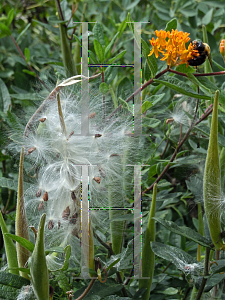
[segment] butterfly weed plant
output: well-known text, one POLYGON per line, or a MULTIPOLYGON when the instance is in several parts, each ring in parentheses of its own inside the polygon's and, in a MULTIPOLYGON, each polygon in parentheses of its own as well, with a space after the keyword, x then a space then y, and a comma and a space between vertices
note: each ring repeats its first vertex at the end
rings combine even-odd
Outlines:
MULTIPOLYGON (((213 72, 207 59, 204 72, 200 73, 188 64, 202 55, 194 42, 190 43, 189 33, 177 30, 175 18, 168 23, 165 30, 156 30, 149 44, 142 39, 142 51, 145 61, 144 77, 149 70, 151 78, 143 83, 142 87, 132 93, 131 88, 128 94, 122 86, 130 87, 128 78, 121 78, 120 94, 113 90, 114 86, 109 79, 112 69, 100 66, 93 76, 75 75, 76 67, 69 62, 72 58, 65 35, 65 29, 62 24, 60 29, 64 66, 68 78, 58 81, 43 102, 29 118, 25 128, 19 127, 16 135, 9 135, 14 142, 8 146, 9 151, 20 152, 20 162, 16 216, 16 236, 9 233, 1 213, 0 224, 3 233, 9 272, 1 271, 0 284, 8 287, 6 281, 15 282, 8 295, 0 294, 3 299, 80 299, 91 297, 92 291, 100 300, 112 295, 113 299, 154 299, 161 275, 157 264, 165 265, 165 261, 172 263, 176 269, 171 268, 169 272, 182 272, 186 288, 172 291, 177 299, 182 299, 184 291, 193 299, 202 299, 204 292, 221 297, 224 266, 220 253, 224 250, 223 216, 222 212, 224 176, 220 166, 224 165, 224 143, 223 130, 219 125, 219 116, 224 114, 224 92, 212 77, 224 75, 225 71, 213 72), (188 163, 190 147, 195 147, 206 159, 204 173, 202 177, 203 196, 198 197, 198 219, 197 230, 168 218, 168 207, 172 207, 181 218, 182 214, 174 204, 179 196, 185 202, 185 196, 166 190, 165 175, 170 176, 169 169, 177 169, 184 159, 188 163), (137 202, 142 203, 143 225, 138 221, 143 234, 142 246, 136 258, 133 254, 135 195, 137 202), (132 98, 141 92, 143 96, 142 117, 143 135, 136 136, 133 127, 134 118, 132 98), (163 125, 164 136, 161 141, 157 129, 161 121, 159 115, 164 116, 163 98, 178 98, 172 114, 165 119, 163 125), (135 194, 135 174, 133 165, 141 165, 143 176, 142 190, 135 194), (180 237, 180 244, 168 245, 161 237, 162 228, 166 228, 172 236, 180 237), (204 136, 203 146, 197 144, 191 135, 204 136), (88 107, 84 116, 82 106, 88 97, 88 107), (24 174, 30 174, 30 183, 24 182, 24 174), (133 273, 134 267, 138 267, 139 275, 133 273), (83 88, 88 80, 89 91, 83 88), (73 281, 67 279, 73 271, 73 281), (207 118, 211 118, 209 131, 207 118), (169 148, 171 142, 173 146, 173 154, 169 148), (84 134, 84 124, 88 124, 84 134), (160 93, 161 88, 167 95, 160 93), (175 198, 169 201, 171 194, 175 198), (85 287, 79 283, 85 281, 85 287), (204 208, 205 217, 201 216, 204 208), (213 259, 217 266, 212 266, 213 259)), ((110 48, 123 33, 125 24, 107 46, 102 27, 98 22, 93 29, 93 48, 90 56, 97 64, 122 59, 126 51, 110 58, 110 48)), ((194 195, 194 177, 188 185, 194 195)), ((134 26, 130 25, 130 31, 137 37, 134 26)), ((203 39, 206 44, 206 29, 203 27, 203 39)), ((224 56, 223 42, 219 49, 224 56)), ((129 14, 125 21, 133 22, 129 14)), ((213 66, 224 68, 213 62, 213 66)), ((173 187, 177 183, 171 180, 173 187)), ((170 268, 169 264, 162 272, 170 268)), ((76 36, 76 43, 81 43, 76 36)))

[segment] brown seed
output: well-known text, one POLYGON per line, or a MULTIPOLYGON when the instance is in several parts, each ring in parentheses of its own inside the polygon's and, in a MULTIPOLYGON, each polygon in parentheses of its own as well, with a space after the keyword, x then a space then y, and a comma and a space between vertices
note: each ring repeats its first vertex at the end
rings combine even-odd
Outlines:
POLYGON ((175 119, 171 118, 166 120, 166 124, 169 124, 173 122, 174 120, 175 119))
POLYGON ((94 112, 90 114, 89 114, 88 118, 91 119, 95 117, 96 113, 94 112))
POLYGON ((53 220, 49 220, 48 227, 49 230, 52 230, 54 228, 54 224, 53 220))
POLYGON ((72 218, 71 218, 69 223, 72 224, 76 224, 77 219, 78 215, 78 213, 76 213, 72 215, 72 218))
POLYGON ((103 135, 99 134, 95 134, 95 138, 101 137, 103 135))
POLYGON ((77 199, 74 191, 71 192, 71 197, 73 201, 77 201, 75 200, 77 199))
POLYGON ((65 220, 68 220, 68 218, 70 214, 70 209, 68 205, 65 210, 64 210, 62 214, 62 218, 65 220))
POLYGON ((40 197, 41 195, 42 190, 40 188, 36 193, 36 197, 40 197))
POLYGON ((36 147, 32 147, 28 149, 28 154, 30 154, 36 150, 36 147))
POLYGON ((110 157, 117 156, 119 156, 119 154, 111 154, 110 157))
POLYGON ((43 123, 44 121, 45 123, 46 118, 44 117, 42 118, 40 118, 39 121, 43 123))
POLYGON ((43 196, 43 200, 45 201, 48 201, 48 195, 47 191, 46 191, 43 196))
POLYGON ((99 185, 101 181, 101 178, 99 177, 95 177, 93 178, 99 185))
POLYGON ((58 220, 58 230, 60 228, 61 224, 60 220, 58 220))
POLYGON ((45 202, 41 201, 38 207, 38 211, 42 211, 44 208, 44 203, 45 202))

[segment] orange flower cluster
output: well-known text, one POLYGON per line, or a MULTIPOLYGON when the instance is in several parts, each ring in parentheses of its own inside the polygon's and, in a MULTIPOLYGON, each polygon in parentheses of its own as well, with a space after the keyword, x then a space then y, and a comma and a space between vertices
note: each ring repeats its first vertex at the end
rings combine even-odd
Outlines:
POLYGON ((185 44, 190 41, 189 34, 190 33, 174 30, 172 28, 172 32, 168 31, 160 30, 161 31, 156 30, 155 33, 157 37, 156 40, 153 36, 152 40, 149 40, 153 48, 152 49, 149 55, 150 57, 154 53, 156 58, 161 57, 161 61, 167 61, 167 65, 172 66, 187 63, 187 67, 189 65, 188 61, 193 58, 199 56, 198 51, 194 49, 194 45, 190 43, 187 49, 185 44))

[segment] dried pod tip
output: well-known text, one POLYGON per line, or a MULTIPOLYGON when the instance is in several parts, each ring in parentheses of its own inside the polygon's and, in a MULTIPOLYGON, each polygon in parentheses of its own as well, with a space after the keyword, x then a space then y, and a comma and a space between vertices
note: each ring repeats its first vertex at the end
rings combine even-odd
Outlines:
POLYGON ((91 119, 95 117, 96 113, 94 112, 90 114, 89 114, 88 118, 91 119))
POLYGON ((99 134, 95 134, 95 138, 101 137, 103 135, 99 134))
POLYGON ((101 178, 99 177, 95 177, 93 178, 99 185, 101 181, 101 178))
POLYGON ((32 147, 28 149, 28 154, 30 154, 36 150, 36 147, 32 147))
POLYGON ((74 191, 71 192, 71 197, 73 201, 76 201, 77 200, 76 195, 74 191))
POLYGON ((53 220, 49 220, 48 227, 49 230, 52 230, 54 228, 54 224, 53 220))
POLYGON ((48 195, 47 191, 46 191, 43 196, 43 200, 45 201, 48 201, 48 195))
POLYGON ((40 189, 36 192, 36 196, 37 198, 41 196, 41 194, 42 190, 40 189))
POLYGON ((166 120, 166 124, 169 124, 173 122, 174 120, 174 118, 171 118, 166 120))
POLYGON ((42 211, 44 208, 44 203, 45 202, 41 201, 38 207, 38 211, 42 211))
POLYGON ((68 205, 65 210, 64 210, 62 214, 62 218, 65 220, 68 220, 68 218, 70 214, 70 209, 68 205))
POLYGON ((45 123, 46 118, 44 117, 42 118, 40 118, 39 121, 43 123, 44 121, 45 123))

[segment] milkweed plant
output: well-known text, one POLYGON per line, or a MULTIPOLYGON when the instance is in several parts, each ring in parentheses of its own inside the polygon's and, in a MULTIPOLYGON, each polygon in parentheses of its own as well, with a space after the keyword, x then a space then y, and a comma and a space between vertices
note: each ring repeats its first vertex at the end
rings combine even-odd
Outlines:
MULTIPOLYGON (((202 299, 209 294, 220 297, 222 290, 221 282, 224 277, 224 265, 220 257, 225 248, 223 227, 224 185, 224 162, 225 158, 223 130, 219 126, 219 116, 224 113, 224 90, 216 85, 215 77, 225 74, 224 68, 212 60, 205 27, 203 27, 203 42, 191 42, 189 33, 176 30, 177 21, 173 19, 167 25, 165 30, 156 30, 149 43, 143 40, 141 44, 143 56, 146 60, 145 67, 151 74, 137 91, 122 92, 120 99, 116 99, 116 92, 104 82, 108 71, 101 67, 91 76, 76 75, 75 65, 69 62, 72 58, 67 39, 62 38, 65 33, 61 24, 61 36, 63 61, 67 78, 57 82, 39 107, 29 116, 25 128, 20 127, 16 134, 11 133, 9 151, 20 153, 20 160, 16 217, 16 235, 9 234, 1 213, 0 223, 4 238, 9 273, 1 271, 6 281, 15 281, 13 296, 7 295, 8 299, 83 299, 96 286, 95 294, 100 293, 100 299, 104 299, 100 292, 108 282, 113 286, 112 294, 118 292, 127 299, 151 299, 159 276, 156 270, 156 262, 168 261, 182 272, 187 284, 190 299, 202 299), (198 209, 197 231, 161 217, 157 210, 163 193, 164 176, 171 167, 176 166, 183 155, 188 162, 187 150, 182 150, 186 141, 193 145, 189 138, 194 134, 201 133, 208 142, 207 147, 196 145, 206 155, 205 166, 186 183, 195 198, 198 209), (161 88, 170 90, 176 104, 171 106, 166 119, 164 110, 156 119, 151 116, 165 94, 159 92, 161 88), (160 122, 164 119, 163 129, 165 136, 159 144, 166 145, 160 156, 151 146, 155 141, 149 134, 149 128, 154 131, 160 122), (181 248, 160 243, 160 236, 155 233, 164 227, 181 238, 181 248), (142 135, 136 135, 134 130, 136 105, 132 101, 133 97, 142 92, 142 135), (142 166, 143 179, 147 173, 148 177, 141 190, 136 191, 134 166, 142 166), (135 240, 137 228, 142 229, 142 246, 135 257, 133 244, 135 240), (186 238, 196 245, 196 258, 187 252, 185 245, 186 238), (174 151, 169 159, 164 157, 170 140, 174 143, 174 151), (73 283, 81 279, 85 281, 86 287, 79 290, 73 283), (142 202, 143 226, 141 215, 135 220, 135 210, 141 211, 141 206, 135 205, 142 202), (73 282, 69 282, 66 273, 73 269, 73 282), (193 67, 204 63, 204 71, 199 72, 193 67), (148 120, 156 120, 156 126, 147 127, 148 120), (31 176, 30 183, 24 182, 24 174, 31 176), (208 120, 210 120, 210 131, 206 130, 208 120), (215 73, 211 67, 223 70, 215 73), (151 166, 154 160, 158 160, 157 165, 151 166), (64 294, 59 298, 59 290, 64 294), (133 228, 135 221, 138 226, 133 228), (54 285, 54 279, 59 283, 54 285)), ((94 47, 97 62, 103 63, 107 56, 102 58, 104 37, 101 25, 97 23, 94 28, 94 47)), ((220 53, 224 58, 224 39, 220 45, 220 53)), ((136 39, 135 27, 130 26, 136 39)))

